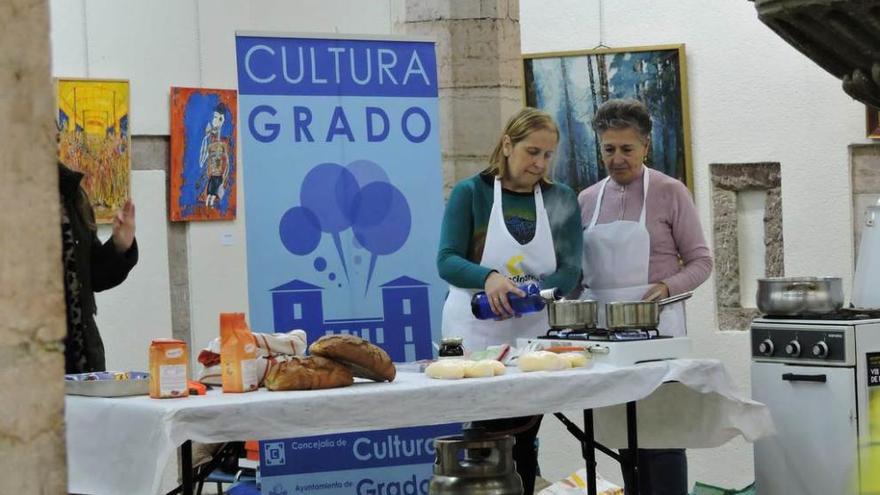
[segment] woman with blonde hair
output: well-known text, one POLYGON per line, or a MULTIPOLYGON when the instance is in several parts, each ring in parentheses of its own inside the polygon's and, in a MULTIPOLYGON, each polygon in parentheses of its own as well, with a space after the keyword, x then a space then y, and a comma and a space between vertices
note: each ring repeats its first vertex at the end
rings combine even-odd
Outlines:
MULTIPOLYGON (((515 344, 516 339, 544 334, 549 329, 546 312, 531 313, 516 318, 507 298, 509 294, 524 295, 517 285, 534 282, 545 288, 556 287, 563 293, 569 293, 577 286, 581 273, 582 230, 576 196, 569 187, 548 180, 559 137, 558 129, 550 114, 531 108, 524 108, 511 117, 498 140, 488 166, 485 170, 458 183, 451 192, 444 215, 437 263, 440 276, 450 284, 450 291, 444 306, 442 331, 444 336, 460 336, 467 351, 480 351, 491 345, 515 344), (478 320, 471 313, 470 300, 480 290, 486 291, 492 311, 499 317, 494 320, 478 320)), ((495 430, 518 429, 514 457, 526 494, 532 494, 538 455, 533 443, 540 425, 540 416, 485 422, 480 425, 495 430)))

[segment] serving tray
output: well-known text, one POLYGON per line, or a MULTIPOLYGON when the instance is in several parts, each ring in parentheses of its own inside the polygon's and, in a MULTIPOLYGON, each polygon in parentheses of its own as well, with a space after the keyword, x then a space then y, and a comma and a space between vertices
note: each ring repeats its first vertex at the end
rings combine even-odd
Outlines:
POLYGON ((97 372, 65 375, 65 382, 66 394, 99 397, 119 397, 149 394, 149 374, 141 371, 117 371, 113 372, 97 372))

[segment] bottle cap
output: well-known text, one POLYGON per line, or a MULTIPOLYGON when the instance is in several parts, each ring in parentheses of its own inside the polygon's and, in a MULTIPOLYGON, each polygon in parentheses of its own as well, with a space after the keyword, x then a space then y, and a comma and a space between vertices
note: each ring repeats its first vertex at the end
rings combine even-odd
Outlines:
POLYGON ((561 299, 560 291, 556 288, 548 288, 540 291, 540 297, 548 301, 561 299))

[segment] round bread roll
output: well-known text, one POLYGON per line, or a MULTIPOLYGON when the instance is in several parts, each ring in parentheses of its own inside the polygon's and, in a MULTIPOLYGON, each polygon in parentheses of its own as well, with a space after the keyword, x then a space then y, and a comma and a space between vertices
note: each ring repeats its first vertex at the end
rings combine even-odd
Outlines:
POLYGON ((430 378, 443 379, 464 379, 466 362, 464 360, 452 359, 445 359, 443 360, 439 360, 429 365, 425 370, 425 374, 430 378))
POLYGON ((590 360, 587 356, 585 352, 566 352, 559 355, 568 362, 572 368, 585 367, 590 364, 590 360))
POLYGON ((464 378, 472 378, 491 377, 495 376, 494 368, 489 359, 480 361, 467 361, 465 365, 464 374, 464 378))
POLYGON ((518 366, 523 372, 540 371, 555 371, 570 368, 569 362, 556 353, 545 351, 534 351, 521 354, 518 359, 518 366))
POLYGON ((379 382, 386 381, 393 381, 396 375, 396 368, 387 353, 379 347, 357 336, 344 334, 323 336, 309 346, 309 354, 328 358, 340 362, 350 369, 353 375, 379 382))
POLYGON ((271 362, 265 381, 265 385, 268 390, 306 390, 331 388, 347 386, 353 383, 352 373, 343 365, 332 360, 318 356, 304 357, 291 356, 285 359, 271 362))

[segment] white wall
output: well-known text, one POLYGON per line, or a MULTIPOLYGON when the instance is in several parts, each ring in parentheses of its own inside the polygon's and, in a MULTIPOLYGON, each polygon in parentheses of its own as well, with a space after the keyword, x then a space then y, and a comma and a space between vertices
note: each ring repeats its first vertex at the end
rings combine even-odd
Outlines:
MULTIPOLYGON (((675 1, 631 0, 604 1, 601 30, 599 24, 599 0, 559 0, 550 8, 541 0, 521 0, 522 52, 531 53, 591 49, 601 43, 613 47, 686 43, 696 202, 707 239, 712 240, 709 163, 777 161, 781 163, 786 275, 842 275, 848 296, 853 264, 847 144, 864 141, 864 107, 846 96, 840 88, 840 82, 784 42, 759 21, 753 3, 743 0, 679 0, 675 1)), ((703 286, 688 306, 689 331, 699 355, 721 359, 745 394, 749 392, 749 348, 747 332, 719 332, 715 318, 714 277, 703 286)), ((753 481, 751 445, 737 440, 715 450, 689 450, 691 479, 727 486, 742 486, 753 481)), ((570 447, 564 455, 556 448, 545 448, 541 455, 541 468, 547 478, 556 480, 582 466, 574 445, 553 418, 547 418, 542 429, 542 445, 563 444, 570 447)), ((608 462, 600 463, 601 472, 619 480, 619 470, 608 462)))
MULTIPOLYGON (((325 33, 388 34, 393 29, 391 0, 359 1, 357 15, 352 15, 352 4, 344 0, 269 0, 249 1, 227 0, 154 0, 147 2, 131 0, 51 0, 53 76, 64 77, 122 78, 130 81, 130 118, 132 135, 167 135, 169 131, 169 89, 172 85, 236 89, 235 31, 261 31, 325 33)), ((152 337, 171 336, 170 304, 167 257, 166 178, 157 183, 155 173, 135 171, 133 177, 132 193, 137 204, 138 237, 142 261, 122 287, 99 296, 99 326, 107 343, 108 366, 145 369, 147 347, 152 337)), ((246 200, 243 189, 243 175, 238 176, 238 219, 231 222, 190 222, 187 232, 193 356, 197 355, 198 349, 217 335, 220 311, 248 311, 244 215, 246 200), (224 235, 231 236, 232 243, 221 244, 224 235)))
MULTIPOLYGON (((166 175, 162 170, 134 171, 132 177, 132 194, 136 209, 139 261, 125 282, 116 288, 95 295, 99 310, 96 321, 104 341, 108 370, 148 370, 148 347, 154 338, 171 337, 171 310, 167 248, 166 209, 164 204, 151 202, 152 198, 165 195, 166 175)), ((99 226, 99 238, 106 240, 111 236, 111 225, 99 226)))

